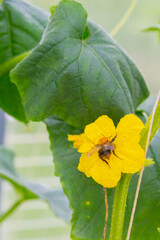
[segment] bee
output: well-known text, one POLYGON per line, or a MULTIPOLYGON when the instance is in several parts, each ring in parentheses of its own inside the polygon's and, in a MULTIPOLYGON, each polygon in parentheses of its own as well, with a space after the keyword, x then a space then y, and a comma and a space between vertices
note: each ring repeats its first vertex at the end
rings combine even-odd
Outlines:
POLYGON ((115 144, 113 143, 115 140, 117 136, 117 134, 111 141, 107 138, 105 137, 101 139, 100 139, 99 143, 92 148, 87 154, 88 157, 92 156, 94 153, 98 152, 98 154, 101 159, 102 160, 107 163, 108 166, 110 167, 110 166, 107 160, 109 160, 112 152, 113 152, 114 155, 118 158, 119 158, 115 153, 115 144))

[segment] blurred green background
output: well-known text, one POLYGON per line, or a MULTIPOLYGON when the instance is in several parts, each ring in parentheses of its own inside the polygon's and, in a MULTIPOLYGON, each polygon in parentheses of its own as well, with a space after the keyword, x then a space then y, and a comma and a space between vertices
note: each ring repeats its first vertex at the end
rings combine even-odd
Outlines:
MULTIPOLYGON (((160 0, 139 0, 133 12, 127 22, 114 38, 119 44, 129 55, 134 61, 143 74, 151 93, 157 93, 160 86, 160 82, 159 78, 160 72, 160 46, 158 40, 158 34, 155 32, 151 32, 143 33, 142 29, 158 22, 158 14, 160 10, 160 0)), ((16 154, 15 164, 19 172, 25 177, 56 189, 60 188, 61 186, 58 178, 54 176, 54 167, 52 161, 52 155, 49 149, 49 143, 48 136, 44 124, 40 123, 33 123, 29 124, 30 131, 26 133, 26 126, 10 118, 7 118, 6 132, 5 137, 5 145, 9 148, 14 150, 16 154)), ((55 217, 47 205, 41 201, 35 200, 24 203, 2 226, 0 230, 0 240, 68 240, 70 240, 70 227, 65 222, 55 217)), ((130 0, 81 0, 77 2, 81 2, 87 10, 89 18, 93 20, 104 28, 107 32, 111 32, 112 30, 120 20, 132 1, 130 0)), ((3 183, 3 209, 5 209, 15 200, 15 195, 7 183, 3 183)), ((49 11, 49 7, 57 4, 60 1, 54 0, 26 0, 27 2, 49 11)))

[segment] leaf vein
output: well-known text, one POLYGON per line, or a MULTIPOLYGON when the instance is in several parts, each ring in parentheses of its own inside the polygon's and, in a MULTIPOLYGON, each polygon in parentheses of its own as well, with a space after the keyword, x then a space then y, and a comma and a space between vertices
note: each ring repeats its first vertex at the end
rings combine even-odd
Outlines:
POLYGON ((126 99, 129 106, 132 111, 133 109, 133 107, 130 102, 123 90, 122 87, 121 87, 113 73, 109 67, 99 55, 95 52, 93 48, 91 48, 86 42, 85 44, 90 50, 102 63, 109 72, 113 78, 118 87, 119 88, 126 99))

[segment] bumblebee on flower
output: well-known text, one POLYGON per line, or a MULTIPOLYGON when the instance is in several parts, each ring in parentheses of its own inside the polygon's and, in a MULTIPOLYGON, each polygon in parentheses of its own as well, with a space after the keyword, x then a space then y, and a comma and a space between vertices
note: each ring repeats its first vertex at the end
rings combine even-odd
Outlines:
POLYGON ((116 186, 121 176, 121 173, 133 173, 137 172, 141 169, 143 165, 145 160, 145 156, 144 151, 139 144, 141 130, 144 128, 144 124, 142 122, 138 117, 133 114, 128 114, 122 118, 116 128, 113 122, 109 117, 105 115, 101 116, 94 122, 86 126, 83 134, 79 135, 69 135, 68 140, 74 142, 74 148, 78 148, 78 152, 82 153, 81 155, 78 167, 78 171, 84 172, 87 177, 91 177, 98 183, 105 187, 110 188, 116 186))

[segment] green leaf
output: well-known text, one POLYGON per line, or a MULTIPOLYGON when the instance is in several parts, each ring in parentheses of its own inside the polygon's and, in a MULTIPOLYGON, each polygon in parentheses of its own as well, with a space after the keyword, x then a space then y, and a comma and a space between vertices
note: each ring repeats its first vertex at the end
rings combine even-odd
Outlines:
MULTIPOLYGON (((139 195, 135 214, 130 240, 143 240, 150 239, 159 240, 159 234, 158 229, 160 221, 160 190, 159 192, 160 186, 160 133, 157 133, 150 146, 149 151, 148 157, 153 158, 155 164, 145 168, 144 171, 139 195)), ((135 173, 131 180, 128 196, 125 221, 125 228, 123 238, 125 240, 129 222, 131 211, 133 204, 138 177, 135 173)))
POLYGON ((42 10, 39 9, 22 1, 14 0, 3 0, 0 9, 0 30, 1 34, 0 43, 0 53, 1 51, 0 59, 0 63, 3 63, 8 60, 35 47, 40 40, 48 21, 48 14, 42 10))
POLYGON ((52 6, 50 8, 50 12, 51 14, 50 19, 52 17, 55 11, 56 6, 52 6))
POLYGON ((87 124, 94 121, 99 115, 108 114, 117 124, 121 117, 128 113, 135 112, 135 108, 148 96, 148 90, 140 73, 135 65, 113 39, 98 26, 94 23, 87 20, 87 14, 81 4, 70 0, 62 0, 55 9, 54 13, 44 34, 41 42, 28 57, 17 66, 11 73, 11 79, 17 86, 22 97, 27 118, 38 121, 55 114, 68 123, 79 128, 83 128, 87 124))
MULTIPOLYGON (((152 31, 150 32, 154 31, 158 32, 159 38, 159 42, 160 40, 160 21, 159 19, 159 24, 154 24, 142 30, 145 32, 149 32, 152 31)), ((160 14, 159 17, 160 19, 160 14)))
POLYGON ((27 122, 26 119, 20 96, 18 91, 16 85, 10 82, 9 73, 12 68, 28 54, 28 50, 30 50, 36 46, 39 42, 41 38, 43 32, 47 24, 48 20, 48 14, 41 10, 28 4, 18 0, 3 0, 0 6, 0 94, 0 107, 7 113, 21 121, 27 122))
POLYGON ((152 165, 156 163, 152 160, 154 159, 145 159, 144 167, 147 167, 152 165))
POLYGON ((11 68, 12 70, 12 65, 13 67, 22 59, 23 59, 26 54, 25 52, 24 54, 23 54, 8 61, 3 64, 0 64, 0 107, 2 109, 10 115, 21 121, 25 122, 27 121, 25 116, 24 109, 22 105, 20 96, 18 91, 16 85, 10 82, 10 78, 9 75, 11 68))
MULTIPOLYGON (((159 99, 156 109, 153 122, 152 126, 151 133, 149 141, 150 144, 152 140, 159 129, 160 127, 160 99, 159 99)), ((145 148, 146 141, 147 137, 150 124, 151 119, 151 115, 150 115, 145 125, 145 127, 142 131, 141 134, 141 138, 140 143, 143 148, 145 148)))
MULTIPOLYGON (((71 234, 72 239, 81 239, 85 240, 102 239, 102 237, 105 219, 105 213, 104 196, 103 187, 95 182, 92 178, 88 178, 82 173, 77 170, 77 167, 80 155, 77 150, 73 149, 73 144, 67 140, 67 134, 79 134, 80 131, 64 122, 56 117, 51 117, 45 120, 47 126, 50 138, 51 144, 51 149, 54 154, 54 162, 56 175, 59 175, 63 188, 63 189, 69 200, 69 205, 73 212, 72 217, 71 223, 72 227, 71 234)), ((113 196, 114 189, 108 189, 107 191, 109 206, 109 218, 107 226, 107 234, 109 237, 109 231, 111 216, 111 210, 112 206, 113 196)))
MULTIPOLYGON (((68 201, 66 197, 62 191, 60 190, 52 190, 47 188, 42 185, 29 181, 28 181, 20 176, 17 172, 14 166, 14 161, 13 163, 14 156, 13 152, 3 147, 0 147, 0 178, 6 180, 11 183, 16 190, 20 193, 20 201, 17 201, 21 203, 26 200, 33 199, 41 199, 47 201, 53 211, 56 215, 61 217, 67 221, 69 221, 71 213, 70 212, 68 205, 68 201)), ((1 221, 1 215, 0 217, 0 223, 1 221)))
POLYGON ((155 24, 153 25, 152 25, 142 30, 145 31, 160 31, 160 24, 155 24))

